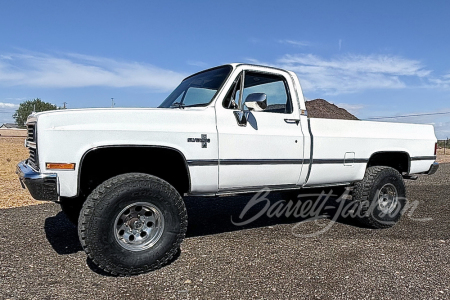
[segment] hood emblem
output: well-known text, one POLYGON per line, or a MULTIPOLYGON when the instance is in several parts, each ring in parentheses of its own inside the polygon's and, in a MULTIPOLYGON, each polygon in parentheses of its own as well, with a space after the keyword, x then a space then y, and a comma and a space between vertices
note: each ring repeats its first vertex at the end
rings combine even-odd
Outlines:
POLYGON ((207 138, 207 134, 201 134, 201 138, 189 138, 188 137, 187 142, 200 142, 202 146, 202 148, 207 148, 207 143, 210 143, 210 139, 207 138))

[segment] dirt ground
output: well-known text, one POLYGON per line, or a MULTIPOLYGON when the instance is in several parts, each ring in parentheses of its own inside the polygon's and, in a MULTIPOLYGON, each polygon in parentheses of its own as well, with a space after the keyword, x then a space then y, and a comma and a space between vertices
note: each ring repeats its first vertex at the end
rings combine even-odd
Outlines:
MULTIPOLYGON (((8 208, 41 204, 46 202, 33 200, 27 190, 22 189, 15 173, 17 164, 28 157, 28 152, 24 145, 24 138, 5 137, 8 136, 21 134, 20 135, 26 136, 26 131, 10 130, 0 130, 0 178, 0 208, 8 208)), ((450 163, 450 149, 447 150, 445 156, 443 149, 439 149, 437 160, 440 163, 450 163)))

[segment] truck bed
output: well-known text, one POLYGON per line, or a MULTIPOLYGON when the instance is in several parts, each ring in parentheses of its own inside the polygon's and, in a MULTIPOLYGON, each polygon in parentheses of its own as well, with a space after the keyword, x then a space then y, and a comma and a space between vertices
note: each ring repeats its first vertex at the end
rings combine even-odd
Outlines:
POLYGON ((312 145, 310 159, 312 163, 306 186, 326 184, 351 182, 361 180, 364 175, 368 161, 376 153, 389 151, 407 153, 410 159, 410 174, 425 172, 429 170, 430 166, 435 160, 435 156, 430 156, 430 153, 434 153, 435 137, 433 125, 425 125, 381 122, 346 120, 320 119, 311 118, 309 122, 312 145))

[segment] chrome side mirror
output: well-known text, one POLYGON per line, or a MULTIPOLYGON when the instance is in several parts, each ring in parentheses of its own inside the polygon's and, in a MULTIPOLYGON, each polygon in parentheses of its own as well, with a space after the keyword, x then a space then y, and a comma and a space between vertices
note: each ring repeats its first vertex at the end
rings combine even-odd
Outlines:
POLYGON ((236 120, 239 126, 246 126, 250 115, 250 111, 263 111, 266 107, 267 109, 267 97, 265 93, 252 93, 247 96, 245 100, 245 105, 243 104, 242 103, 241 110, 237 111, 233 111, 236 118, 236 120), (244 110, 244 106, 247 106, 248 110, 244 110))
POLYGON ((267 97, 265 93, 252 93, 247 96, 245 100, 245 105, 252 111, 263 111, 266 107, 267 109, 267 97))

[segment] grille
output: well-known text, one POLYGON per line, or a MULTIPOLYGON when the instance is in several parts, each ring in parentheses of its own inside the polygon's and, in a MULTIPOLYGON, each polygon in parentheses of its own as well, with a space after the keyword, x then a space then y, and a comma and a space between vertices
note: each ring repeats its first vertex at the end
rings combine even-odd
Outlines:
POLYGON ((30 155, 28 159, 28 164, 36 170, 38 170, 38 166, 37 153, 36 149, 32 148, 29 148, 29 153, 30 155))
POLYGON ((37 146, 36 125, 37 124, 33 123, 31 124, 27 124, 27 139, 26 137, 27 142, 31 142, 36 144, 34 145, 28 145, 29 153, 28 164, 36 170, 39 170, 38 165, 38 161, 37 146))
POLYGON ((28 124, 27 127, 27 141, 36 142, 35 125, 36 124, 28 124))

